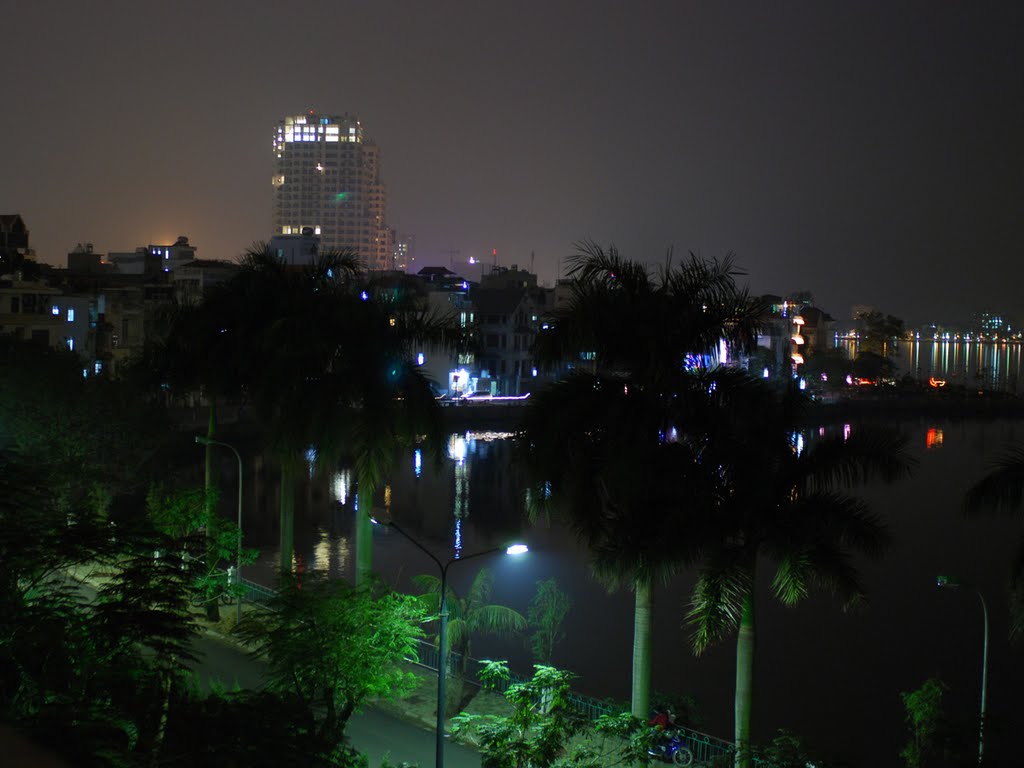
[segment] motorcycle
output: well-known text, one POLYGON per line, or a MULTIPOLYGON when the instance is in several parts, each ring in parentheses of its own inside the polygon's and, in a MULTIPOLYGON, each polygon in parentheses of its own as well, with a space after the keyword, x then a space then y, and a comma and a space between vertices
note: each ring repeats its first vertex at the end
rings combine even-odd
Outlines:
POLYGON ((689 766, 693 764, 694 756, 679 732, 666 732, 664 742, 660 745, 647 751, 649 755, 664 762, 679 766, 689 766))

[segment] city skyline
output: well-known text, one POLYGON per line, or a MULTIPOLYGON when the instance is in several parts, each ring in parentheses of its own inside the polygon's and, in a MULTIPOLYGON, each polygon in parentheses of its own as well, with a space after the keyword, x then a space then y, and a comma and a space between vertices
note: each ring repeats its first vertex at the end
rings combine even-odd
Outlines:
POLYGON ((389 226, 416 236, 417 266, 497 258, 501 265, 533 266, 543 282, 551 283, 580 239, 616 244, 626 257, 663 264, 668 248, 715 258, 734 251, 754 293, 811 290, 820 306, 843 320, 853 304, 869 304, 908 320, 959 319, 986 307, 1024 317, 1015 284, 1021 277, 1021 134, 1021 9, 1007 4, 902 3, 729 5, 654 2, 635 8, 600 2, 494 9, 459 3, 373 7, 313 3, 312 23, 287 32, 273 14, 259 15, 236 3, 207 5, 187 1, 166 9, 115 2, 92 8, 25 3, 6 12, 14 33, 1 54, 0 77, 12 116, 0 129, 7 152, 0 177, 0 212, 22 214, 41 260, 60 265, 76 243, 89 241, 106 253, 188 236, 202 258, 233 259, 255 240, 269 239, 272 195, 268 193, 267 130, 286 114, 358 114, 385 152, 389 226))

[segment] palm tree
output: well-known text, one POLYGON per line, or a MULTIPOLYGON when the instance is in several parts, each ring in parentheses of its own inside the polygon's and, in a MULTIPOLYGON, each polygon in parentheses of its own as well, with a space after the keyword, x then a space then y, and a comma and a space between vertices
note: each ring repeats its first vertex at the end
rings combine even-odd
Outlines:
MULTIPOLYGON (((1012 445, 993 461, 987 474, 969 489, 965 498, 965 513, 971 517, 990 512, 1019 516, 1024 509, 1024 445, 1012 445)), ((1024 537, 1022 537, 1011 566, 1010 591, 1011 639, 1024 633, 1024 537)))
POLYGON ((806 401, 800 393, 793 390, 780 399, 753 379, 718 417, 710 444, 716 448, 704 458, 718 467, 724 492, 711 524, 720 528, 714 546, 707 546, 687 618, 693 630, 692 641, 697 654, 729 634, 736 633, 735 745, 738 765, 749 765, 755 634, 755 586, 765 559, 775 563, 770 590, 787 606, 801 601, 815 585, 841 597, 848 608, 864 600, 865 591, 851 556, 856 553, 879 557, 888 543, 884 524, 871 513, 863 501, 843 492, 876 477, 890 482, 908 474, 913 462, 903 451, 904 439, 892 434, 857 430, 850 435, 818 438, 803 446, 798 433, 806 401))
MULTIPOLYGON (((465 676, 471 651, 472 640, 475 635, 486 634, 502 637, 509 637, 524 631, 528 623, 520 613, 509 607, 491 603, 494 580, 490 570, 482 567, 476 575, 465 598, 460 598, 449 584, 447 588, 447 604, 449 615, 447 625, 448 647, 459 656, 459 685, 452 691, 447 704, 448 708, 456 708, 461 700, 461 682, 465 676)), ((421 593, 421 604, 429 615, 436 616, 440 613, 441 578, 425 574, 413 577, 413 581, 421 593)))
POLYGON ((730 256, 720 262, 691 258, 677 267, 669 263, 655 276, 645 266, 621 258, 614 248, 607 251, 585 241, 570 264, 574 290, 567 305, 553 314, 537 342, 537 357, 544 362, 562 364, 582 358, 592 361, 590 373, 576 372, 532 400, 517 444, 529 481, 528 507, 533 515, 561 513, 588 549, 596 576, 611 588, 628 584, 635 592, 632 713, 646 720, 650 705, 652 591, 655 582, 666 579, 700 552, 694 527, 703 517, 696 512, 712 503, 718 481, 698 459, 704 446, 697 425, 706 419, 697 414, 711 406, 719 378, 724 389, 733 376, 725 371, 707 372, 707 364, 723 339, 735 348, 749 346, 755 338, 757 309, 736 283, 737 272, 730 256))
POLYGON ((406 293, 382 290, 374 281, 364 281, 358 262, 347 254, 326 254, 317 263, 301 271, 286 268, 260 243, 250 251, 245 266, 265 277, 256 281, 261 291, 270 289, 268 320, 253 330, 259 340, 264 372, 253 380, 253 399, 272 436, 272 446, 281 460, 281 568, 291 569, 295 469, 312 446, 321 464, 331 465, 345 458, 355 465, 357 485, 356 550, 356 583, 363 583, 371 571, 372 539, 370 519, 373 497, 392 468, 398 451, 420 440, 429 453, 440 455, 443 429, 439 410, 428 380, 413 362, 416 342, 450 346, 457 343, 457 327, 446 318, 422 308, 406 293))

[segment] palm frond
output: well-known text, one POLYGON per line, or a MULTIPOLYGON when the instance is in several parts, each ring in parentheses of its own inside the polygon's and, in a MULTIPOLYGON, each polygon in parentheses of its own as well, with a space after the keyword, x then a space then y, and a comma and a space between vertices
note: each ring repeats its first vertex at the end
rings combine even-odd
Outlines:
POLYGON ((467 599, 467 605, 470 613, 479 606, 486 605, 490 599, 493 589, 494 579, 493 574, 489 568, 480 568, 475 575, 470 588, 467 599))
POLYGON ((918 462, 906 452, 906 436, 893 431, 861 428, 856 430, 847 438, 840 437, 824 438, 815 442, 803 453, 798 462, 798 473, 809 488, 817 490, 828 490, 836 487, 849 488, 877 479, 887 482, 893 482, 908 477, 918 462))
POLYGON ((525 630, 527 625, 526 619, 518 612, 506 606, 491 604, 478 607, 467 616, 467 624, 472 631, 496 635, 502 637, 508 637, 525 630))
POLYGON ((695 653, 699 655, 710 646, 733 632, 738 628, 745 599, 754 587, 751 571, 744 554, 739 551, 725 551, 717 554, 700 572, 691 597, 690 607, 686 615, 686 623, 691 627, 690 640, 695 653))
POLYGON ((1018 544, 1012 566, 1009 593, 1009 610, 1011 623, 1010 630, 1010 637, 1015 640, 1024 635, 1024 537, 1018 544))
POLYGON ((798 551, 789 553, 778 562, 772 582, 772 591, 781 602, 788 606, 792 606, 806 598, 809 593, 809 584, 811 577, 811 565, 806 552, 802 551, 798 551))
POLYGON ((965 513, 970 516, 976 516, 985 512, 994 512, 1006 514, 1020 514, 1024 498, 1024 444, 1011 447, 993 461, 987 474, 968 489, 964 502, 965 513))

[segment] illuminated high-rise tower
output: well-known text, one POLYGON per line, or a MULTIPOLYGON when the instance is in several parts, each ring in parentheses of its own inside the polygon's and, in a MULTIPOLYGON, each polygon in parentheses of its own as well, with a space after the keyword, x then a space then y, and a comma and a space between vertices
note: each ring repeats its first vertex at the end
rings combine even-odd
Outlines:
POLYGON ((385 221, 386 194, 380 173, 380 151, 378 146, 364 137, 361 123, 353 116, 323 116, 311 111, 306 114, 287 117, 278 123, 273 138, 274 168, 272 182, 274 190, 273 234, 301 234, 306 227, 321 238, 321 249, 346 249, 355 252, 370 269, 388 269, 392 258, 391 235, 385 221))

